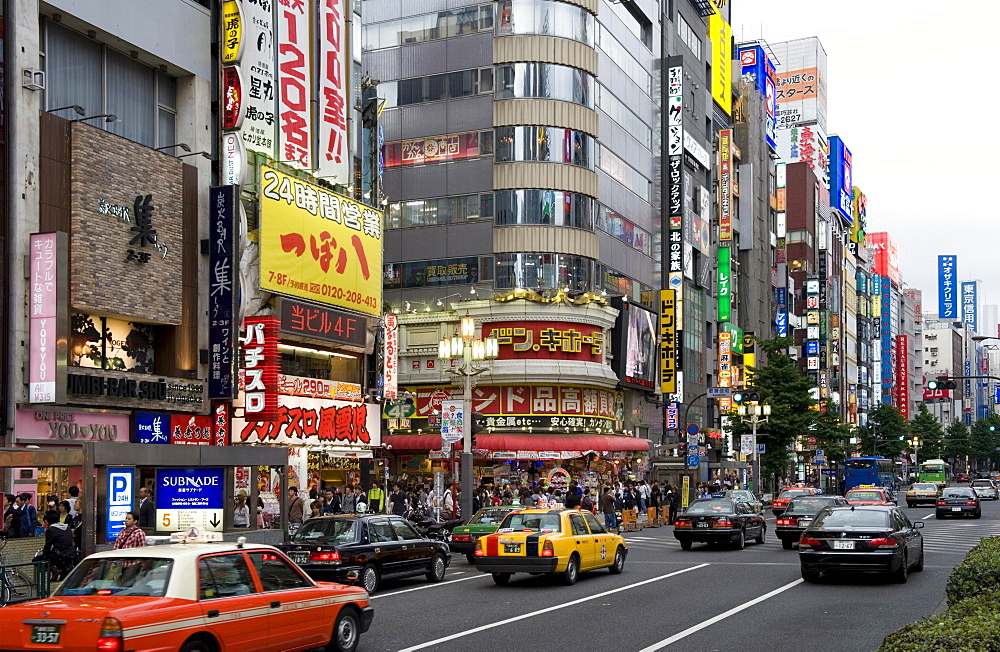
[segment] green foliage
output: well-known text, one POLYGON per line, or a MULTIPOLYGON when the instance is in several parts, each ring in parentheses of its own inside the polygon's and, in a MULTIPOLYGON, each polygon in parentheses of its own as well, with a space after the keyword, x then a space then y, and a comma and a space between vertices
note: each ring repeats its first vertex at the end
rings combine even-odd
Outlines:
POLYGON ((955 458, 962 457, 969 454, 969 429, 962 421, 956 420, 951 423, 946 430, 944 441, 944 455, 948 458, 955 458))
POLYGON ((908 423, 899 413, 898 408, 885 404, 879 404, 869 415, 868 423, 858 431, 863 456, 877 455, 889 458, 898 457, 908 446, 907 442, 898 440, 901 435, 905 438, 909 430, 908 423))
POLYGON ((810 434, 816 437, 818 449, 824 450, 828 462, 843 462, 847 457, 847 441, 852 435, 852 429, 850 425, 841 422, 835 404, 828 399, 824 410, 814 413, 814 424, 810 434))
POLYGON ((918 452, 918 460, 922 462, 931 459, 941 458, 944 454, 944 432, 942 427, 935 416, 927 410, 926 403, 920 402, 917 413, 910 422, 910 436, 918 437, 920 441, 918 452))
POLYGON ((1000 591, 1000 538, 982 539, 979 544, 968 553, 962 562, 953 568, 946 589, 949 605, 954 605, 967 598, 976 596, 985 591, 1000 591))

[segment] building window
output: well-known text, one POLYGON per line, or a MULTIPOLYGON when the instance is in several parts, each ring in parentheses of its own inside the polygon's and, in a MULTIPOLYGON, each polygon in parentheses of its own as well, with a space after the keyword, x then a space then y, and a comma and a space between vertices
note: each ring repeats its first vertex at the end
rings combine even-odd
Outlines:
POLYGON ((592 90, 594 83, 593 76, 577 68, 555 64, 526 62, 498 65, 496 73, 497 80, 496 99, 531 98, 562 100, 582 105, 588 108, 594 108, 594 100, 592 90))
POLYGON ((71 349, 68 363, 72 366, 151 374, 155 373, 155 352, 159 328, 154 325, 74 312, 71 317, 71 349))
POLYGON ((380 85, 379 91, 385 93, 386 108, 390 108, 469 97, 479 94, 493 93, 493 68, 479 68, 401 80, 380 85))
POLYGON ((596 106, 606 114, 623 129, 626 133, 634 138, 648 150, 652 151, 653 136, 652 129, 627 107, 606 88, 599 83, 596 87, 596 106))
MULTIPOLYGON (((681 40, 695 56, 695 58, 700 60, 702 55, 702 43, 696 32, 686 20, 681 15, 677 15, 677 32, 681 40)), ((706 31, 702 28, 701 32, 706 31)))
MULTIPOLYGON (((160 147, 176 143, 176 80, 124 54, 95 42, 71 30, 46 20, 44 24, 43 63, 47 77, 44 105, 46 109, 77 105, 83 107, 87 116, 112 114, 118 118, 110 123, 102 119, 88 120, 87 124, 116 134, 149 147, 160 147)), ((56 114, 71 119, 80 117, 68 109, 56 114)))
POLYGON ((594 44, 594 16, 582 8, 555 0, 501 0, 498 4, 498 19, 496 25, 496 36, 526 34, 562 37, 590 45, 594 44))
POLYGON ((489 218, 493 216, 493 200, 492 193, 483 193, 446 197, 409 200, 390 204, 386 220, 386 228, 403 228, 455 223, 489 218))
POLYGON ((635 249, 647 255, 651 255, 651 246, 652 238, 649 233, 632 222, 604 206, 599 204, 597 224, 598 228, 635 249))
POLYGON ((602 146, 599 150, 599 158, 598 167, 612 178, 620 183, 637 195, 647 203, 651 203, 651 181, 607 148, 602 146))
POLYGON ((394 20, 363 25, 363 49, 374 50, 424 42, 478 33, 493 28, 493 3, 487 3, 478 5, 442 11, 394 20))
POLYGON ((493 131, 478 131, 391 142, 384 146, 384 167, 389 168, 459 160, 493 155, 493 131))
POLYGON ((585 257, 551 253, 503 253, 495 255, 495 285, 497 289, 523 288, 536 290, 561 289, 585 292, 594 289, 594 260, 585 257))
POLYGON ((582 194, 560 191, 536 189, 496 191, 496 204, 496 225, 545 225, 575 227, 593 232, 596 201, 592 198, 582 194))
POLYGON ((435 260, 384 264, 383 273, 383 288, 391 289, 441 286, 459 284, 472 284, 491 279, 492 272, 491 267, 493 261, 488 257, 466 257, 435 260))
POLYGON ((593 170, 593 158, 594 142, 592 137, 581 132, 559 127, 531 126, 496 127, 495 134, 496 151, 495 162, 529 161, 542 162, 565 163, 593 170))
MULTIPOLYGON (((643 65, 613 36, 608 29, 597 23, 597 47, 607 55, 615 65, 619 67, 653 102, 658 104, 660 98, 652 96, 653 78, 643 65)), ((606 76, 602 71, 602 76, 606 76)))

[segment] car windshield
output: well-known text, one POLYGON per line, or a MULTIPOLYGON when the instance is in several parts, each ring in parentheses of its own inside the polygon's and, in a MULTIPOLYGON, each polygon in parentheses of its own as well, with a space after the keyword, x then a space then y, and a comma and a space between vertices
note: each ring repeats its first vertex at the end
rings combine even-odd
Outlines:
POLYGON ((875 491, 859 491, 851 490, 846 496, 848 500, 854 499, 861 500, 882 500, 883 498, 882 493, 875 491))
POLYGON ((912 485, 912 489, 916 491, 936 491, 937 489, 936 485, 927 483, 919 483, 912 485))
POLYGON ((856 510, 844 509, 823 511, 816 518, 810 526, 814 529, 866 528, 873 527, 880 528, 887 527, 888 512, 879 511, 869 511, 861 509, 856 510))
POLYGON ((295 543, 311 543, 315 542, 332 543, 342 543, 356 541, 356 520, 352 519, 332 518, 309 519, 302 525, 290 540, 295 543))
POLYGON ((824 507, 835 504, 834 500, 829 498, 809 496, 807 497, 797 497, 790 501, 786 510, 786 515, 797 514, 816 514, 824 507))
POLYGON ((947 488, 942 491, 941 498, 972 498, 976 496, 972 490, 963 488, 947 488))
POLYGON ((153 597, 161 597, 165 595, 173 560, 165 558, 106 557, 87 559, 77 566, 55 595, 75 596, 82 595, 119 595, 153 597))
POLYGON ((554 532, 560 530, 560 519, 558 514, 518 513, 512 513, 507 516, 502 523, 499 529, 499 532, 510 531, 554 532))
POLYGON ((701 501, 696 501, 690 505, 685 514, 728 514, 735 513, 733 502, 729 500, 703 500, 701 501))
POLYGON ((510 513, 510 509, 483 509, 476 513, 473 518, 468 525, 497 525, 510 513))

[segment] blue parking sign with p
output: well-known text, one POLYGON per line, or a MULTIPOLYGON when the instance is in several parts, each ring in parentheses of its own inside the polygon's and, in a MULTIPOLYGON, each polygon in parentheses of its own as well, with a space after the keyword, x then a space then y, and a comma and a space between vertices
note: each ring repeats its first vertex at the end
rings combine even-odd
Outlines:
POLYGON ((134 470, 129 468, 126 469, 108 469, 107 518, 107 524, 106 533, 108 542, 112 542, 117 538, 118 532, 124 528, 124 519, 126 514, 133 509, 134 494, 133 490, 134 470))

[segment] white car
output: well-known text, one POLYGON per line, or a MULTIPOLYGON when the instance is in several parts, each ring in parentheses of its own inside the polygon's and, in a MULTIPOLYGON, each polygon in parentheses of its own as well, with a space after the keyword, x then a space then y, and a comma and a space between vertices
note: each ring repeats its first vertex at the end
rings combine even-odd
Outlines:
POLYGON ((987 499, 994 500, 998 500, 1000 497, 996 484, 990 479, 976 479, 971 484, 971 486, 981 500, 987 499))

